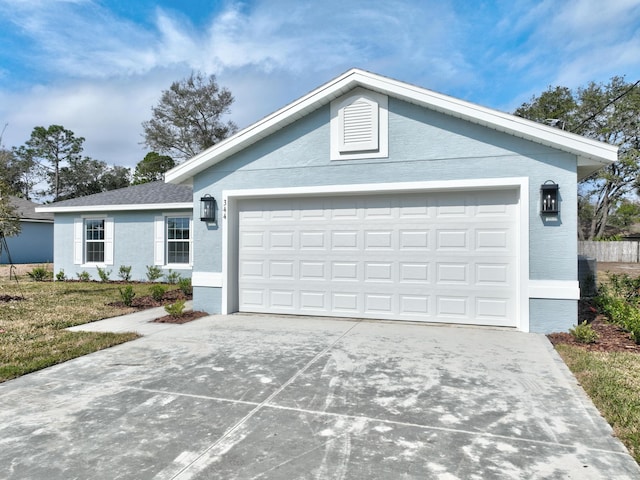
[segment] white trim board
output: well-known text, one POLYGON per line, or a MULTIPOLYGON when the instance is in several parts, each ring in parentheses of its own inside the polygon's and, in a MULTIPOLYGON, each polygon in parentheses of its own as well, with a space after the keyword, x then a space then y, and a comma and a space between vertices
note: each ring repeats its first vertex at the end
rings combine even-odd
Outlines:
POLYGON ((519 210, 517 230, 518 253, 517 272, 518 285, 516 289, 518 293, 516 312, 518 312, 517 329, 529 332, 529 190, 527 177, 510 177, 506 178, 472 179, 462 180, 413 182, 380 184, 356 184, 301 187, 233 190, 222 191, 222 314, 228 314, 237 311, 238 284, 235 277, 237 273, 231 271, 231 265, 237 265, 237 201, 248 198, 265 197, 297 197, 320 196, 341 194, 345 195, 424 192, 451 191, 460 190, 515 189, 519 190, 519 210))
POLYGON ((192 286, 197 287, 223 287, 223 272, 192 272, 192 286))
POLYGON ((63 213, 86 212, 104 212, 127 211, 161 210, 166 209, 186 209, 192 212, 193 210, 193 202, 188 203, 172 203, 150 204, 137 204, 115 205, 93 205, 58 207, 53 206, 47 207, 37 207, 35 211, 45 213, 63 213))
POLYGON ((529 290, 528 292, 529 298, 544 299, 579 300, 580 296, 579 281, 540 280, 529 280, 529 290))

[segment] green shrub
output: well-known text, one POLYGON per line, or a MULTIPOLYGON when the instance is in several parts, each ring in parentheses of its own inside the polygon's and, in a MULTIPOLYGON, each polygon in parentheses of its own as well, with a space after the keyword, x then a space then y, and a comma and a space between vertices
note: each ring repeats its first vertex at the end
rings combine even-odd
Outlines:
POLYGON ((158 302, 162 301, 165 291, 166 293, 166 289, 164 286, 157 284, 150 286, 150 293, 153 299, 158 302))
POLYGON ((38 266, 33 268, 30 272, 27 272, 27 274, 31 279, 35 281, 40 282, 48 280, 52 278, 52 273, 44 266, 38 266))
POLYGON ((174 284, 178 283, 181 277, 181 275, 177 272, 175 272, 170 269, 169 269, 167 274, 165 274, 165 279, 166 283, 170 284, 174 284))
POLYGON ((146 268, 147 270, 146 275, 149 282, 153 282, 161 278, 163 274, 161 268, 157 266, 153 266, 147 265, 146 268))
POLYGON ((637 301, 640 297, 640 276, 636 277, 632 277, 627 274, 609 274, 609 285, 603 288, 611 295, 621 297, 628 301, 637 301))
POLYGON ((131 280, 131 271, 132 267, 130 266, 121 265, 119 269, 118 275, 123 281, 127 282, 131 280))
POLYGON ((636 343, 640 344, 640 310, 635 299, 626 299, 609 294, 597 296, 597 303, 603 314, 605 314, 610 321, 620 326, 627 331, 628 331, 631 337, 636 343))
POLYGON ((631 337, 636 344, 640 344, 640 311, 636 310, 635 314, 628 317, 623 327, 629 332, 631 337))
POLYGON ((176 300, 173 304, 169 304, 164 307, 166 312, 173 317, 179 317, 183 315, 185 306, 185 300, 176 300))
POLYGON ((597 331, 596 333, 590 324, 589 325, 586 320, 581 323, 573 328, 569 330, 570 332, 578 342, 588 344, 595 343, 598 337, 597 331))
POLYGON ((187 296, 191 295, 193 290, 192 287, 191 279, 189 278, 180 278, 178 282, 179 289, 180 289, 185 296, 187 296))
POLYGON ((66 281, 67 279, 63 269, 61 269, 55 276, 56 280, 59 281, 66 281))
POLYGON ((77 276, 79 280, 79 281, 86 282, 90 281, 91 278, 89 273, 85 271, 81 271, 83 272, 77 273, 77 276))
POLYGON ((125 306, 131 306, 133 302, 133 300, 136 295, 131 285, 128 285, 122 288, 119 287, 119 290, 122 301, 123 302, 125 306))
POLYGON ((101 281, 104 282, 108 282, 110 276, 112 272, 112 270, 106 270, 106 268, 104 268, 96 267, 99 276, 101 281))

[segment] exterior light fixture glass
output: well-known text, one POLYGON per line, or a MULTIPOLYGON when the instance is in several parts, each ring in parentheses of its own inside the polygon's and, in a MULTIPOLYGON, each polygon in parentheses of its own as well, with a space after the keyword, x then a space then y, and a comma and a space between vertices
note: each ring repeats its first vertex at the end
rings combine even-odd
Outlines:
POLYGON ((556 215, 560 212, 559 197, 559 185, 551 180, 547 180, 540 188, 540 199, 541 203, 540 208, 540 213, 543 215, 556 215))
POLYGON ((215 214, 215 198, 208 194, 207 194, 200 198, 200 217, 201 221, 209 223, 215 223, 216 219, 215 214))

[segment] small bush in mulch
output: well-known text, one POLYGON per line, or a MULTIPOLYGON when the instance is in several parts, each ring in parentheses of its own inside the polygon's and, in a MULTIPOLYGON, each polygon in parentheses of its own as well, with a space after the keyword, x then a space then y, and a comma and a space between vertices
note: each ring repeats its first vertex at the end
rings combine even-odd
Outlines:
MULTIPOLYGON (((186 296, 178 289, 165 292, 161 300, 155 300, 151 295, 137 296, 133 299, 130 306, 139 310, 163 306, 168 303, 171 303, 181 299, 186 300, 191 299, 191 296, 186 296)), ((107 305, 119 307, 123 308, 126 307, 122 301, 113 302, 107 303, 107 305)))
POLYGON ((579 304, 579 317, 581 322, 585 321, 597 335, 597 339, 592 343, 585 343, 580 341, 576 336, 567 332, 547 334, 547 337, 553 345, 562 344, 574 345, 589 351, 610 352, 627 352, 640 353, 640 345, 635 343, 628 331, 627 331, 619 325, 609 322, 604 315, 598 313, 597 309, 587 300, 581 300, 579 304))
POLYGON ((181 316, 177 317, 170 315, 165 316, 154 320, 151 322, 158 323, 170 323, 181 324, 186 323, 201 317, 208 316, 209 314, 205 312, 199 311, 191 311, 189 312, 184 312, 181 316))
MULTIPOLYGON (((170 290, 165 292, 161 300, 156 300, 150 295, 135 297, 132 301, 131 307, 141 310, 157 307, 164 306, 168 303, 173 303, 177 300, 190 300, 193 295, 185 295, 180 289, 170 290)), ((158 323, 167 323, 182 324, 209 315, 208 313, 199 311, 183 312, 181 316, 175 316, 167 315, 151 321, 158 323)), ((109 306, 126 307, 122 301, 108 303, 109 306)))

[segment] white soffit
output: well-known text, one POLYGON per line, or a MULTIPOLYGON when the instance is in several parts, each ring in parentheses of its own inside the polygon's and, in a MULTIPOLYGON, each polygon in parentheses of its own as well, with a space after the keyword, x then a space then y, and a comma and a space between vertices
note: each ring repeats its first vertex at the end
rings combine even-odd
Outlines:
POLYGON ((592 172, 617 160, 617 147, 519 117, 478 105, 412 85, 358 69, 352 69, 297 100, 190 159, 186 162, 165 173, 165 180, 170 183, 183 183, 198 173, 267 136, 305 116, 344 94, 357 87, 362 87, 430 109, 496 130, 573 154, 577 156, 580 172, 592 172))

